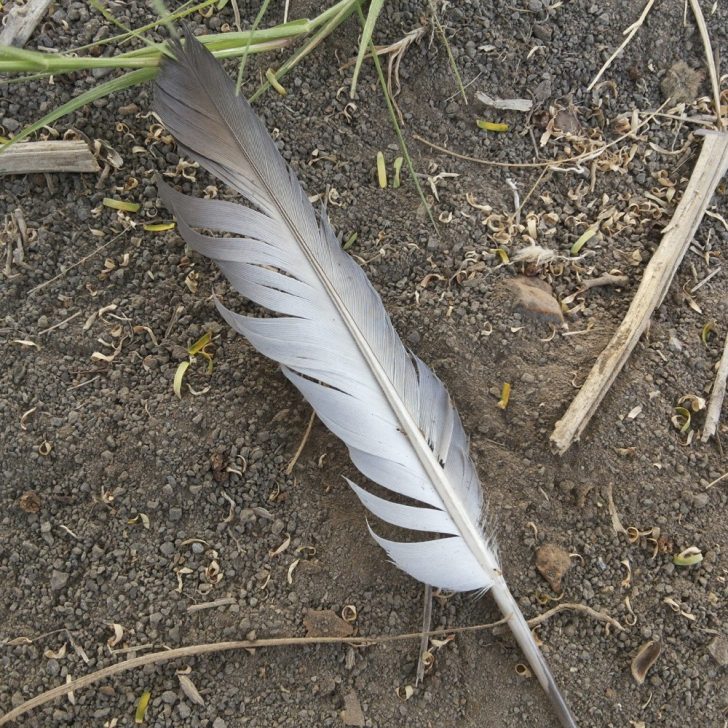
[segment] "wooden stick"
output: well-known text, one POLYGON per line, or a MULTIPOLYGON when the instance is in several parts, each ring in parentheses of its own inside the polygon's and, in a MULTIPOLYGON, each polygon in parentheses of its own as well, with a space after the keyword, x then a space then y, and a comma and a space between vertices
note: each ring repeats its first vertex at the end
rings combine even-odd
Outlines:
POLYGON ((22 5, 17 3, 8 11, 0 37, 0 45, 23 47, 44 15, 52 0, 30 0, 22 5))
POLYGON ((706 414, 703 432, 701 439, 705 444, 717 431, 722 407, 726 392, 726 388, 728 377, 728 336, 727 334, 721 359, 719 363, 708 406, 706 414))
POLYGON ((556 424, 551 437, 552 446, 558 454, 564 454, 582 433, 645 330, 655 309, 660 305, 689 246, 718 184, 728 168, 728 133, 707 131, 704 135, 702 150, 686 189, 672 219, 663 232, 662 241, 646 267, 642 281, 623 321, 607 346, 599 356, 585 382, 564 415, 556 424))
POLYGON ((97 161, 86 142, 81 140, 25 142, 9 146, 0 153, 0 176, 5 175, 52 172, 98 172, 100 168, 97 161))

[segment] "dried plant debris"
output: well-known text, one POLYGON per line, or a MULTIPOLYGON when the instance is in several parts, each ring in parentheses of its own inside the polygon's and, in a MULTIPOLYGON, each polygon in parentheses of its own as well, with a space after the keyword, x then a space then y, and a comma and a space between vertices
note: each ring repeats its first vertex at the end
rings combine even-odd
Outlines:
POLYGON ((529 99, 502 99, 491 96, 484 92, 478 92, 476 96, 479 101, 488 106, 500 110, 522 112, 529 112, 533 107, 533 101, 529 99))
POLYGON ((698 97, 700 86, 705 77, 705 71, 692 69, 685 61, 681 60, 671 66, 667 71, 660 85, 664 98, 674 104, 691 103, 698 97))
POLYGON ((571 557, 562 547, 549 543, 539 547, 536 552, 536 567, 539 572, 548 583, 552 590, 559 595, 562 591, 562 579, 571 566, 571 557))
POLYGON ((21 509, 27 513, 35 514, 41 510, 42 502, 40 495, 36 491, 30 490, 23 493, 19 499, 18 504, 21 509))
POLYGON ((655 663, 661 652, 661 644, 659 640, 650 640, 641 647, 631 663, 631 671, 634 679, 639 685, 643 684, 650 669, 655 663))

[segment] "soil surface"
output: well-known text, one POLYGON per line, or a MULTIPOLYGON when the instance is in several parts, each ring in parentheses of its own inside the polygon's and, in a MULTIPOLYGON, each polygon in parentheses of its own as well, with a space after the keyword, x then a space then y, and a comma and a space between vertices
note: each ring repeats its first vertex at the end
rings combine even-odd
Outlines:
MULTIPOLYGON (((427 2, 386 2, 374 39, 386 45, 427 23, 423 37, 408 49, 398 71, 405 138, 438 227, 435 232, 404 165, 401 188, 377 186, 375 155, 382 150, 390 173, 400 150, 371 61, 365 64, 356 99, 347 96, 360 25, 353 17, 284 79, 285 99, 270 91, 255 105, 311 195, 327 197, 331 220, 378 289, 402 339, 443 379, 459 409, 489 501, 506 577, 528 619, 562 602, 582 604, 619 620, 622 631, 580 611, 564 610, 536 630, 546 656, 581 726, 724 726, 728 705, 726 601, 728 594, 728 479, 709 486, 728 470, 720 441, 700 442, 704 410, 695 412, 687 429, 677 409, 708 396, 728 325, 728 196, 722 183, 662 306, 579 442, 563 458, 550 453, 549 435, 621 320, 690 176, 710 114, 703 48, 694 21, 677 0, 656 3, 640 30, 591 92, 586 88, 642 10, 642 3, 449 3, 439 14, 470 103, 461 99, 427 2), (565 326, 550 324, 560 314, 513 303, 516 275, 545 281, 565 312, 565 326), (536 568, 536 550, 545 543, 563 548, 571 562, 557 595, 536 568), (534 100, 530 113, 495 110, 476 101, 476 93, 534 100), (630 667, 641 647, 654 639, 662 651, 640 686, 630 667), (551 251, 527 263, 502 265, 533 242, 551 251), (584 282, 607 273, 627 276, 628 283, 582 290, 584 282), (436 151, 414 136, 495 164, 480 164, 436 151), (694 545, 704 560, 686 568, 673 558, 694 545), (475 120, 509 124, 505 134, 479 129, 475 120), (571 248, 592 225, 596 232, 574 256, 571 248), (609 504, 610 486, 618 520, 630 534, 615 530, 609 504), (505 410, 497 406, 506 381, 512 388, 505 410)), ((103 175, 45 174, 3 178, 0 192, 2 232, 0 428, 0 712, 50 688, 136 654, 233 638, 304 636, 322 609, 350 619, 325 622, 324 633, 393 635, 420 630, 423 588, 391 565, 368 535, 364 511, 342 477, 358 478, 343 446, 317 421, 290 476, 285 471, 306 430, 311 410, 277 370, 220 320, 210 294, 228 291, 216 268, 187 250, 176 232, 145 232, 143 222, 170 220, 157 198, 152 174, 161 172, 180 189, 200 195, 230 195, 202 171, 187 167, 152 115, 150 85, 93 103, 41 134, 97 139, 122 158, 103 175), (175 397, 172 381, 191 344, 210 331, 213 372, 198 354, 175 397), (141 203, 140 212, 121 214, 101 204, 105 196, 141 203), (12 217, 20 209, 27 231, 21 248, 12 217)), ((19 726, 129 726, 143 691, 151 692, 145 726, 548 726, 556 723, 537 681, 520 675, 521 654, 508 634, 481 630, 436 643, 425 683, 415 688, 417 640, 359 647, 325 645, 237 651, 129 671, 24 715, 19 726), (204 703, 195 702, 176 674, 185 669, 204 703)), ((110 75, 85 73, 0 87, 0 132, 6 136, 110 75)), ((102 40, 116 31, 85 2, 55 2, 26 46, 65 50, 102 40)), ((489 596, 438 594, 433 602, 433 629, 494 622, 499 616, 489 596)), ((717 56, 728 59, 726 6, 703 4, 717 56)), ((137 28, 153 18, 145 3, 111 3, 107 7, 123 23, 137 28)), ((231 2, 208 18, 190 17, 195 32, 217 32, 234 21, 231 2)), ((249 60, 246 92, 291 50, 249 60)), ((314 17, 317 3, 291 3, 292 17, 314 17)), ((264 24, 281 22, 284 3, 273 4, 264 24)), ((258 8, 239 4, 247 28, 258 8)), ((726 407, 719 432, 726 443, 726 407)))

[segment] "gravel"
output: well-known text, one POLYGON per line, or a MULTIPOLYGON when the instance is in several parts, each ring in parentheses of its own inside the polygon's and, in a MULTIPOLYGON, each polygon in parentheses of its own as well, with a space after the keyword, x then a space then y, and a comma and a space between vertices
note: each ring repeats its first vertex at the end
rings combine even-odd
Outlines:
MULTIPOLYGON (((445 381, 460 411, 489 499, 506 576, 527 618, 546 611, 556 598, 533 566, 536 548, 550 542, 572 555, 561 598, 607 612, 626 627, 621 633, 579 613, 559 613, 538 628, 545 654, 582 725, 723 725, 726 705, 726 480, 707 490, 727 469, 718 444, 686 441, 670 420, 681 396, 709 392, 728 319, 725 271, 692 294, 701 314, 683 296, 728 255, 728 231, 718 218, 706 218, 694 241, 711 255, 690 252, 660 310, 577 447, 561 460, 549 453, 548 435, 622 317, 677 198, 661 207, 644 202, 669 180, 681 194, 698 149, 693 126, 657 117, 616 148, 635 152, 625 172, 598 168, 582 176, 476 164, 441 154, 411 138, 412 132, 478 158, 513 164, 578 151, 577 140, 540 140, 560 110, 592 138, 617 139, 616 118, 662 104, 661 82, 677 60, 698 71, 704 66, 700 37, 676 0, 660 5, 591 93, 586 88, 638 13, 630 2, 554 4, 525 0, 512 8, 478 2, 449 5, 441 17, 468 92, 536 100, 533 115, 492 112, 458 97, 445 51, 438 39, 411 47, 401 64, 399 104, 415 166, 422 174, 457 173, 437 182, 436 235, 405 170, 399 190, 376 186, 375 153, 382 149, 389 169, 399 152, 373 70, 366 63, 353 109, 346 91, 352 69, 338 69, 355 51, 359 28, 349 20, 286 79, 287 97, 267 95, 257 108, 311 195, 329 193, 331 221, 344 238, 358 233, 350 252, 363 263, 403 338, 445 381), (514 180, 523 202, 521 221, 538 215, 538 243, 567 258, 574 241, 611 205, 622 216, 585 245, 585 260, 522 272, 548 282, 558 302, 577 291, 584 278, 617 271, 631 280, 627 289, 594 288, 567 306, 568 335, 513 309, 505 283, 515 272, 492 251, 505 245, 511 254, 527 243, 525 226, 504 242, 477 202, 507 219, 515 202, 506 178, 514 180), (661 639, 663 651, 640 688, 630 676, 630 661, 647 639, 661 639), (644 534, 632 541, 612 529, 606 486, 611 483, 620 521, 644 534), (672 557, 691 545, 700 548, 705 559, 693 568, 674 566, 672 557), (487 134, 476 127, 476 117, 511 124, 508 134, 487 134), (504 381, 513 385, 507 410, 496 407, 504 381), (715 320, 717 335, 700 341, 707 321, 715 320)), ((157 201, 151 172, 163 172, 176 187, 202 196, 210 177, 182 178, 177 149, 163 136, 154 136, 150 87, 126 91, 56 122, 55 128, 106 142, 124 158, 106 177, 43 174, 2 179, 0 219, 20 207, 30 233, 21 257, 1 279, 0 326, 6 362, 0 373, 0 445, 3 486, 0 497, 0 710, 5 711, 66 680, 151 650, 226 639, 303 635, 307 610, 355 608, 358 635, 412 633, 421 623, 422 588, 392 567, 367 532, 365 515, 341 476, 358 479, 343 447, 317 422, 291 476, 284 472, 303 435, 311 412, 279 373, 220 321, 210 294, 227 290, 215 269, 188 252, 175 232, 151 235, 138 226, 117 238, 119 216, 100 204, 107 196, 141 203, 135 222, 169 218, 157 201), (175 398, 171 381, 189 346, 210 330, 214 335, 214 371, 195 361, 184 379, 195 391, 175 398), (234 602, 189 613, 186 607, 225 598, 234 602)), ((152 692, 145 724, 152 726, 341 726, 346 696, 355 695, 367 725, 547 726, 554 722, 538 684, 515 673, 522 657, 508 636, 483 631, 464 634, 433 651, 435 666, 407 702, 395 690, 414 683, 416 642, 357 648, 328 646, 228 652, 129 671, 30 713, 26 725, 130 725, 141 693, 152 692), (197 706, 182 694, 175 671, 186 669, 206 702, 197 706)), ((99 82, 92 73, 40 80, 0 88, 0 134, 8 134, 99 82)), ((74 48, 111 32, 106 21, 83 1, 53 7, 26 47, 74 48)), ((493 622, 498 616, 490 599, 440 595, 433 604, 434 628, 493 622)), ((386 2, 374 40, 386 45, 418 26, 427 2, 386 2)), ((118 21, 137 28, 152 19, 146 3, 111 4, 118 21)), ((248 60, 246 92, 254 89, 259 72, 281 63, 287 52, 248 60)), ((714 47, 727 58, 725 11, 706 16, 714 47)), ((233 24, 232 3, 205 19, 189 16, 196 30, 233 24)), ((724 189, 711 206, 728 217, 724 189)), ((246 28, 257 10, 240 3, 246 28)), ((278 7, 264 21, 282 20, 278 7)))

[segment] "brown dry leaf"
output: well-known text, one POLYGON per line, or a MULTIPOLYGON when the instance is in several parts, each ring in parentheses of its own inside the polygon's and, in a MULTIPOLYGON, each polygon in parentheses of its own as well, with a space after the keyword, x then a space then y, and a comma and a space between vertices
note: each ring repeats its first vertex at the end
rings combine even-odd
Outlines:
POLYGON ((655 663, 661 652, 661 644, 659 640, 650 640, 641 647, 631 663, 631 672, 636 682, 641 686, 644 682, 648 671, 655 663))
POLYGON ((332 610, 318 610, 308 609, 303 621, 308 637, 347 637, 352 635, 354 631, 353 626, 341 618, 332 610))
POLYGON ((571 566, 571 559, 569 555, 565 550, 558 546, 553 544, 545 544, 536 550, 536 567, 539 572, 549 584, 552 590, 556 593, 561 593, 562 587, 562 578, 571 566))
POLYGON ((36 513, 40 511, 41 507, 41 498, 37 492, 31 490, 23 493, 19 499, 18 504, 21 509, 22 510, 27 513, 36 513))

